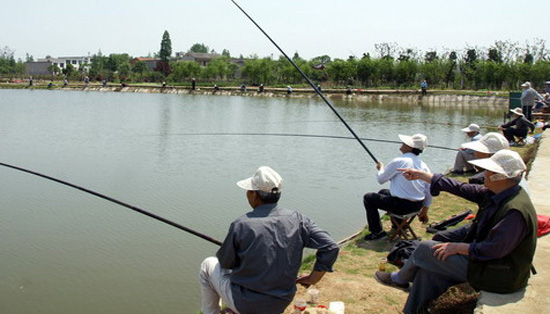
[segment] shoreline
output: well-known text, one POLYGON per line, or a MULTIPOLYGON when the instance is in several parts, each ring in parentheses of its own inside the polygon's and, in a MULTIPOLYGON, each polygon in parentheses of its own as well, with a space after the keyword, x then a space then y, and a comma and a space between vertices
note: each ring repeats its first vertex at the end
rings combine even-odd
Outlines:
MULTIPOLYGON (((352 93, 348 94, 345 89, 326 88, 321 92, 329 99, 358 102, 407 102, 413 104, 433 106, 441 106, 458 105, 462 107, 490 107, 494 109, 508 109, 509 99, 506 92, 487 92, 487 95, 474 95, 479 93, 474 92, 438 90, 430 91, 428 95, 422 96, 419 90, 392 90, 354 89, 352 93)), ((48 87, 42 84, 33 86, 9 83, 0 83, 0 89, 62 90, 69 91, 87 91, 110 92, 143 93, 183 94, 200 95, 213 95, 259 97, 313 98, 319 97, 312 88, 294 88, 292 93, 288 94, 285 88, 265 88, 264 92, 258 92, 256 87, 249 87, 243 92, 240 87, 220 87, 218 91, 210 87, 204 88, 200 87, 194 90, 186 86, 168 86, 164 87, 157 85, 130 85, 122 86, 113 84, 105 86, 92 84, 88 86, 83 84, 48 87)))

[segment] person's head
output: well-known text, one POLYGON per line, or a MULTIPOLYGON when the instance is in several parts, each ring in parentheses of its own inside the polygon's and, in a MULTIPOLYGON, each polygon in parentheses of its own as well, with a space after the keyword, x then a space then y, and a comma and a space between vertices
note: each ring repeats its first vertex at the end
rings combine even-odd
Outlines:
POLYGON ((529 89, 531 87, 531 83, 528 81, 527 81, 522 84, 521 85, 522 88, 525 89, 529 89))
POLYGON ((485 169, 485 178, 484 185, 492 191, 498 193, 519 183, 522 177, 523 172, 526 170, 526 166, 522 159, 518 153, 507 149, 504 149, 497 152, 489 158, 473 160, 468 162, 480 168, 485 169))
POLYGON ((416 155, 420 154, 427 148, 428 144, 428 140, 426 136, 422 134, 415 134, 411 136, 404 135, 398 134, 399 137, 403 144, 400 149, 401 153, 406 153, 410 152, 416 155))
POLYGON ((254 174, 249 178, 237 182, 237 185, 243 189, 247 190, 247 194, 246 194, 248 201, 252 208, 256 207, 263 204, 277 203, 281 195, 281 191, 283 186, 283 181, 281 176, 271 168, 267 166, 263 166, 258 168, 254 174))
POLYGON ((503 149, 509 149, 509 142, 502 134, 494 132, 490 132, 485 135, 479 140, 465 143, 461 145, 462 148, 469 149, 474 151, 474 155, 476 159, 485 158, 489 158, 495 153, 503 149))
POLYGON ((517 107, 519 108, 511 109, 510 112, 512 112, 515 116, 516 117, 524 116, 524 115, 521 108, 517 107))
POLYGON ((462 132, 467 133, 465 134, 469 137, 472 137, 479 133, 480 127, 476 124, 471 123, 468 127, 461 129, 462 132))

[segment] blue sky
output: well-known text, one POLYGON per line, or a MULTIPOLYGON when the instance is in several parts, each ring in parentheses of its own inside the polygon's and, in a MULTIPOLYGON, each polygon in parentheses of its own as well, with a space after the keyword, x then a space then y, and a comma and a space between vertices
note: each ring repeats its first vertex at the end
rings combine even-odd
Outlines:
MULTIPOLYGON (((536 37, 550 42, 550 0, 537 0, 526 2, 503 0, 463 0, 459 1, 433 0, 408 1, 404 0, 384 1, 352 0, 280 0, 274 1, 252 0, 236 0, 290 56, 296 52, 306 59, 326 54, 334 58, 343 58, 368 52, 375 55, 375 43, 394 42, 404 48, 415 48, 423 51, 453 49, 462 50, 466 47, 489 47, 497 40, 509 40, 524 45, 526 41, 532 43, 536 37)), ((173 51, 186 51, 195 43, 202 43, 219 52, 227 48, 232 55, 280 56, 279 52, 229 0, 167 0, 163 1, 121 0, 70 1, 66 0, 33 1, 27 0, 0 0, 0 47, 6 46, 15 51, 15 57, 24 59, 26 52, 36 59, 47 56, 75 56, 93 54, 100 50, 104 54, 127 52, 133 56, 144 56, 158 52, 164 29, 170 33, 173 51)))

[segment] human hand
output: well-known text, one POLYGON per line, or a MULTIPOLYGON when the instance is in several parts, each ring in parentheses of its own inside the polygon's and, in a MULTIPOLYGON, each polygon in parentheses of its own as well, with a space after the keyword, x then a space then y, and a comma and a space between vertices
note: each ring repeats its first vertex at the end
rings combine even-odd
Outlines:
POLYGON ((433 256, 439 260, 444 261, 449 257, 456 254, 468 255, 469 244, 465 243, 438 243, 431 247, 434 251, 433 256))
POLYGON ((381 162, 377 162, 376 166, 377 170, 379 170, 383 168, 384 168, 384 164, 381 162))
POLYGON ((296 284, 299 284, 307 288, 310 286, 315 284, 321 280, 325 273, 324 271, 317 271, 313 270, 309 275, 300 275, 296 280, 296 284))
POLYGON ((431 173, 428 173, 420 170, 409 168, 398 168, 397 170, 402 172, 403 176, 408 180, 422 180, 426 182, 430 183, 433 176, 431 173))

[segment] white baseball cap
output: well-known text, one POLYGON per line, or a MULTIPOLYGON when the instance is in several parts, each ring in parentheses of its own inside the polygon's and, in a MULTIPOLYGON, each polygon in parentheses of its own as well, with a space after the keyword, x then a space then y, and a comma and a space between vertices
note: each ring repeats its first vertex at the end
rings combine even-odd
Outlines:
POLYGON ((422 134, 415 134, 411 136, 403 135, 399 134, 398 136, 403 143, 412 148, 416 148, 420 150, 423 150, 427 148, 428 144, 428 140, 426 136, 422 134))
POLYGON ((473 123, 468 126, 468 127, 461 129, 462 132, 477 132, 481 129, 480 128, 477 124, 473 124, 473 123))
POLYGON ((518 153, 507 149, 505 149, 497 152, 489 158, 480 159, 468 161, 470 163, 481 168, 488 170, 495 173, 501 174, 508 178, 512 178, 516 177, 521 174, 526 170, 526 166, 522 159, 518 153))
POLYGON ((281 176, 275 171, 271 168, 267 166, 263 166, 258 168, 252 177, 237 182, 238 186, 245 190, 260 191, 275 193, 279 193, 281 190, 283 181, 281 176))
POLYGON ((531 85, 532 84, 528 81, 527 81, 522 84, 520 85, 523 87, 530 87, 531 85))
POLYGON ((477 141, 466 142, 461 145, 462 148, 469 149, 479 152, 484 153, 493 154, 503 149, 509 149, 509 142, 502 134, 494 132, 489 132, 477 141))

